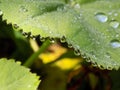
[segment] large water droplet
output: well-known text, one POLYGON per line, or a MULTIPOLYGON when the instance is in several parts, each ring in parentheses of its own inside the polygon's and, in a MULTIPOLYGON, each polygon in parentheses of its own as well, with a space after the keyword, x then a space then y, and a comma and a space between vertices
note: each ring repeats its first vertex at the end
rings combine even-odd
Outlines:
POLYGON ((118 21, 114 20, 113 19, 110 23, 110 26, 115 29, 119 27, 120 23, 118 21))
POLYGON ((0 15, 3 15, 3 13, 0 9, 0 15))
POLYGON ((113 48, 120 48, 120 42, 117 40, 112 40, 110 43, 113 48))
POLYGON ((108 18, 104 13, 97 13, 96 15, 95 13, 95 18, 100 22, 104 23, 107 22, 108 18))

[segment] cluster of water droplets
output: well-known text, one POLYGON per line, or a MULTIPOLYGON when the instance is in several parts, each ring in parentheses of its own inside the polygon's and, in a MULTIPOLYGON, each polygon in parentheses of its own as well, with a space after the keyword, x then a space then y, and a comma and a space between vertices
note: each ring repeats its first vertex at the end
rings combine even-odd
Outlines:
MULTIPOLYGON (((113 19, 113 18, 109 20, 109 17, 104 13, 98 12, 100 13, 96 13, 95 15, 95 19, 100 22, 103 23, 107 23, 108 22, 110 27, 114 29, 118 29, 120 25, 120 22, 116 21, 118 20, 113 19)), ((120 41, 118 40, 112 40, 111 39, 110 44, 113 48, 120 48, 120 41)), ((118 13, 114 13, 114 15, 113 12, 109 12, 108 15, 112 15, 113 14, 113 16, 118 16, 118 13)), ((115 36, 118 37, 118 35, 115 36)))
MULTIPOLYGON (((96 13, 95 16, 96 20, 97 20, 102 23, 106 23, 108 21, 109 17, 104 13, 98 12, 100 13, 96 13)), ((111 21, 110 19, 109 25, 113 28, 115 29, 119 27, 120 23, 116 20, 112 19, 111 21)), ((114 16, 117 16, 118 14, 119 13, 115 13, 114 16)))

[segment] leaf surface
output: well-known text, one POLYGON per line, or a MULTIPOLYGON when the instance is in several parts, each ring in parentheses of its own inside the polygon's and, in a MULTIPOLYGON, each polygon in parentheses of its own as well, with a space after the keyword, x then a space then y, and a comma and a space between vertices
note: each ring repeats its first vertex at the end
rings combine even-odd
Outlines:
POLYGON ((30 32, 33 34, 31 35, 36 35, 40 34, 42 37, 46 37, 61 38, 64 36, 68 44, 72 44, 75 49, 75 51, 77 55, 81 54, 86 60, 90 61, 96 66, 98 66, 105 69, 114 69, 112 68, 118 69, 120 65, 120 60, 119 56, 120 50, 120 29, 119 25, 120 21, 120 9, 119 11, 120 5, 120 0, 101 0, 97 1, 91 0, 93 2, 89 3, 80 3, 84 0, 76 0, 81 4, 75 3, 65 4, 65 0, 51 0, 53 1, 47 0, 46 1, 40 0, 20 0, 22 1, 16 0, 11 0, 11 2, 7 0, 0 0, 1 1, 0 5, 0 9, 2 10, 4 19, 7 19, 8 22, 13 22, 11 23, 16 24, 26 32, 30 32))

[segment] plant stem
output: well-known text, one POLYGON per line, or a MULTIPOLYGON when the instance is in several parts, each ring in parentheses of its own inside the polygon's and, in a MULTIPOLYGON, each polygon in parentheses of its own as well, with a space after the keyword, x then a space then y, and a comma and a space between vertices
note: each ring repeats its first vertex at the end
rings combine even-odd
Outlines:
POLYGON ((47 49, 50 44, 50 41, 48 40, 47 39, 39 49, 37 52, 33 53, 23 65, 27 67, 30 67, 33 63, 38 57, 39 55, 47 49))

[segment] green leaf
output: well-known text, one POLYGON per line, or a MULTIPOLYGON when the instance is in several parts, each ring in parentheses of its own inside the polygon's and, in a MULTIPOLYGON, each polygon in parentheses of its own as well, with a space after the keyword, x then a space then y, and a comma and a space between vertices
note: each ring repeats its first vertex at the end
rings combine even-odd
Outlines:
POLYGON ((38 78, 40 78, 34 74, 30 73, 29 69, 26 68, 20 65, 20 62, 18 62, 14 63, 16 62, 12 59, 8 60, 4 58, 2 59, 0 59, 0 71, 1 69, 0 76, 0 81, 1 79, 0 84, 0 89, 3 90, 36 90, 38 85, 39 85, 40 80, 39 82, 38 78))
POLYGON ((7 0, 0 0, 1 1, 0 8, 2 10, 4 19, 7 19, 8 22, 13 22, 11 23, 16 24, 26 32, 32 32, 33 36, 39 34, 43 37, 51 37, 56 38, 54 37, 60 38, 65 37, 68 44, 72 44, 75 49, 75 51, 77 55, 81 54, 88 62, 90 61, 96 66, 98 66, 105 69, 114 69, 112 68, 118 69, 120 66, 120 60, 119 56, 120 50, 120 29, 119 25, 120 21, 120 10, 119 12, 120 4, 120 0, 100 0, 89 3, 83 4, 82 2, 82 5, 76 4, 65 4, 65 2, 61 0, 60 1, 56 0, 51 0, 53 1, 47 0, 46 1, 40 0, 20 0, 22 1, 16 0, 11 0, 11 2, 7 0))

